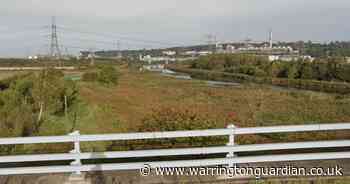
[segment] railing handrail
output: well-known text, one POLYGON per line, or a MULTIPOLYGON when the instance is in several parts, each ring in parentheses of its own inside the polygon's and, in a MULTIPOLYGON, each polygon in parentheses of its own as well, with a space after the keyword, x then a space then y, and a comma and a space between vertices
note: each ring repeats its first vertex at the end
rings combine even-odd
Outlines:
MULTIPOLYGON (((108 134, 102 134, 82 135, 78 136, 79 142, 105 141, 128 140, 152 139, 171 138, 197 137, 220 136, 231 135, 233 130, 226 128, 224 129, 213 129, 201 130, 179 131, 155 132, 130 133, 108 134)), ((301 125, 273 126, 264 127, 234 128, 234 135, 255 134, 280 133, 302 132, 311 131, 341 130, 350 130, 350 123, 336 123, 334 124, 323 124, 301 125)), ((77 137, 70 135, 66 135, 62 136, 47 136, 25 137, 4 138, 0 138, 0 145, 28 144, 51 143, 61 143, 74 142, 77 137)))
POLYGON ((334 124, 319 124, 301 125, 297 125, 277 126, 260 127, 246 128, 236 128, 235 134, 237 135, 252 134, 256 134, 277 133, 287 133, 298 132, 319 131, 340 130, 350 130, 350 123, 336 123, 334 124))

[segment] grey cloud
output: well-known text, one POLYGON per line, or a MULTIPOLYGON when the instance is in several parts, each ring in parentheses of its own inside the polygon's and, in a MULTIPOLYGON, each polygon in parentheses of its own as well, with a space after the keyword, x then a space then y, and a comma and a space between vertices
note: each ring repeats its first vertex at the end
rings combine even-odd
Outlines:
MULTIPOLYGON (((48 39, 42 35, 49 34, 49 30, 34 31, 31 27, 49 25, 51 15, 57 15, 57 24, 83 30, 114 34, 125 34, 132 37, 139 37, 145 39, 188 44, 204 42, 204 35, 210 33, 216 34, 221 41, 237 41, 248 37, 258 40, 267 40, 267 31, 272 27, 274 31, 274 37, 278 40, 347 40, 350 27, 347 23, 350 17, 348 10, 350 6, 349 0, 237 0, 149 0, 145 1, 139 0, 129 0, 125 1, 111 0, 2 0, 0 8, 0 42, 5 44, 0 44, 0 55, 26 54, 37 49, 29 45, 39 43, 47 43, 48 39), (9 49, 20 45, 28 48, 9 49)), ((61 33, 61 42, 68 44, 73 44, 72 40, 68 39, 69 35, 61 33)), ((91 39, 108 40, 91 36, 83 35, 82 37, 91 39)), ((89 47, 94 45, 87 43, 77 43, 83 47, 89 47)), ((126 46, 128 41, 124 41, 126 46)), ((156 47, 160 45, 152 45, 156 47)))

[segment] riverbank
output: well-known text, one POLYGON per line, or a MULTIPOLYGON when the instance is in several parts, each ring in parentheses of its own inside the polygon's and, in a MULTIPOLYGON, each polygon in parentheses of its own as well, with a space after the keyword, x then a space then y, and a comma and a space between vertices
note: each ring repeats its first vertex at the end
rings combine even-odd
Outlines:
POLYGON ((278 78, 256 77, 243 74, 230 73, 206 70, 192 69, 183 67, 173 66, 168 66, 168 69, 178 72, 187 74, 194 78, 206 80, 210 80, 228 82, 250 83, 265 84, 277 86, 282 87, 298 89, 315 91, 331 93, 346 94, 350 93, 350 83, 340 82, 317 81, 315 80, 304 80, 290 79, 278 78))

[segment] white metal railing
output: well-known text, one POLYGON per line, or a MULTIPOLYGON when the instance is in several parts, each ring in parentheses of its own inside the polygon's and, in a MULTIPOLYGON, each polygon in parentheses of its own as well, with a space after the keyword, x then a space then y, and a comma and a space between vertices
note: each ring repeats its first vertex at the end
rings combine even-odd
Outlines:
POLYGON ((32 137, 10 138, 0 138, 0 145, 30 144, 51 143, 74 143, 74 148, 70 153, 56 154, 13 155, 5 156, 0 156, 0 163, 14 163, 44 161, 58 161, 65 160, 72 161, 71 165, 59 166, 26 167, 4 168, 0 168, 0 175, 23 174, 51 173, 72 172, 79 174, 84 171, 109 170, 129 170, 140 169, 146 164, 155 167, 159 166, 164 167, 206 166, 217 165, 228 165, 242 163, 284 161, 333 159, 339 159, 350 158, 350 152, 313 153, 303 154, 262 155, 258 156, 237 157, 236 153, 243 152, 265 151, 297 149, 324 148, 332 147, 333 148, 350 147, 350 140, 324 141, 284 143, 241 145, 235 145, 235 135, 254 134, 281 133, 316 131, 345 130, 350 130, 350 123, 338 123, 336 124, 328 124, 306 125, 241 128, 230 125, 225 129, 160 132, 136 133, 111 134, 89 135, 80 135, 78 131, 72 133, 66 136, 52 136, 32 137), (81 153, 80 146, 80 142, 103 141, 130 140, 172 138, 195 137, 208 137, 211 136, 229 136, 229 142, 224 146, 193 148, 160 149, 131 151, 117 151, 94 153, 81 153), (116 163, 114 164, 101 164, 85 165, 80 161, 90 159, 113 158, 124 158, 168 156, 194 155, 213 154, 218 154, 223 153, 227 154, 226 158, 191 160, 186 160, 159 162, 116 163))

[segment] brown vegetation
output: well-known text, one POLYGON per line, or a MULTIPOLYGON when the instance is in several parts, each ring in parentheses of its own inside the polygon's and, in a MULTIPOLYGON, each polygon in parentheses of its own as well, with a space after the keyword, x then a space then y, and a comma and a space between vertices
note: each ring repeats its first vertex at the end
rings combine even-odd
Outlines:
MULTIPOLYGON (((258 126, 264 126, 285 124, 325 123, 344 122, 350 120, 350 102, 346 96, 341 96, 322 93, 299 91, 288 91, 270 88, 257 85, 243 85, 239 87, 208 87, 205 82, 196 80, 192 81, 181 80, 160 76, 154 73, 143 73, 131 72, 127 70, 122 70, 122 75, 119 82, 119 86, 114 88, 105 88, 86 83, 81 84, 81 96, 92 105, 108 106, 113 114, 120 120, 124 130, 133 131, 140 131, 140 127, 145 127, 145 123, 152 117, 159 115, 170 109, 180 112, 189 111, 215 123, 215 127, 222 128, 231 123, 241 127, 258 126)), ((309 134, 290 134, 291 137, 303 140, 330 139, 335 138, 334 133, 322 134, 309 134)), ((286 137, 282 135, 260 137, 250 136, 241 141, 247 143, 269 141, 280 141, 286 137)), ((176 119, 175 115, 167 117, 176 119)), ((199 121, 197 127, 202 127, 199 121)), ((161 123, 158 130, 162 130, 161 123)), ((105 123, 104 129, 108 127, 105 123)), ((110 130, 114 131, 112 127, 110 130)))

